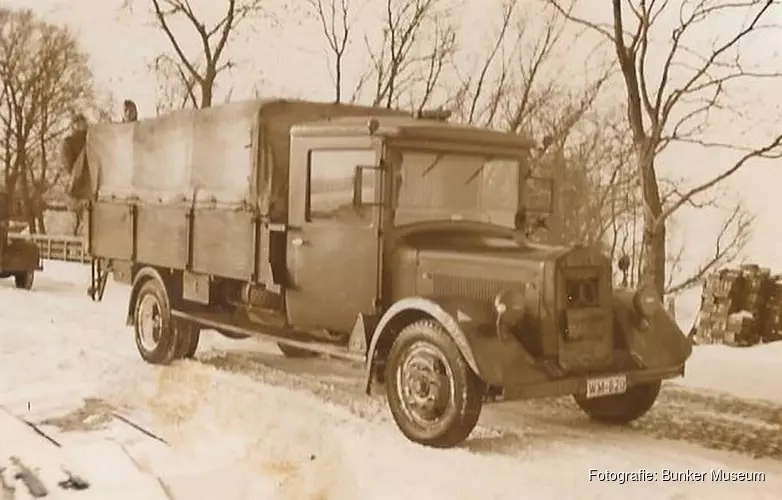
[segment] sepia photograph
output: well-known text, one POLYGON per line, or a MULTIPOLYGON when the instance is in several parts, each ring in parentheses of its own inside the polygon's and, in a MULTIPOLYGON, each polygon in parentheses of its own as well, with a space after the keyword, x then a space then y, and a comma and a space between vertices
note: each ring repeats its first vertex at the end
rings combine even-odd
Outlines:
POLYGON ((782 497, 782 312, 782 82, 782 1, 767 0, 0 0, 0 500, 46 499, 144 500, 457 500, 566 499, 775 500, 782 497))

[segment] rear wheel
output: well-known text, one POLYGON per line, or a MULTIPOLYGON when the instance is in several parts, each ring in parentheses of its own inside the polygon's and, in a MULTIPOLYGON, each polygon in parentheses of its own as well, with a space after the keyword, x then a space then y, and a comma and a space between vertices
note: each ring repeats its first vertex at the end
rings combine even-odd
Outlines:
POLYGON ((179 354, 179 345, 177 331, 172 325, 169 302, 167 292, 163 286, 157 280, 151 279, 142 284, 137 296, 134 311, 134 330, 136 346, 141 356, 146 362, 156 364, 170 364, 179 354))
POLYGON ((455 343, 441 325, 431 320, 421 320, 408 326, 400 332, 390 351, 386 370, 386 391, 391 412, 399 429, 410 440, 423 445, 441 448, 452 447, 464 441, 476 426, 482 408, 484 387, 482 383, 468 365, 455 343))
POLYGON ((34 271, 28 271, 26 272, 16 273, 14 276, 15 284, 16 288, 29 290, 32 288, 34 281, 34 271))
POLYGON ((175 321, 176 335, 178 344, 175 359, 192 359, 196 353, 200 339, 200 328, 196 324, 184 321, 175 321))
POLYGON ((580 395, 574 395, 575 402, 592 419, 603 423, 619 425, 630 423, 646 414, 654 404, 659 394, 662 382, 658 380, 629 387, 624 394, 613 395, 589 399, 580 395))

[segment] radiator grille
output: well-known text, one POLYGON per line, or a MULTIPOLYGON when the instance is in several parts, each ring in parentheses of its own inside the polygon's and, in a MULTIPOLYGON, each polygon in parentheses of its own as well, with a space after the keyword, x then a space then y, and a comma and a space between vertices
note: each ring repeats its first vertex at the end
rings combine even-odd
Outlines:
POLYGON ((432 279, 434 293, 438 295, 447 295, 468 297, 488 301, 493 301, 497 294, 506 290, 519 290, 523 287, 521 283, 501 280, 493 280, 477 278, 468 278, 439 274, 433 274, 432 279))
POLYGON ((576 279, 565 279, 565 285, 566 301, 568 309, 575 309, 596 307, 600 307, 600 285, 599 278, 595 277, 594 278, 576 279))

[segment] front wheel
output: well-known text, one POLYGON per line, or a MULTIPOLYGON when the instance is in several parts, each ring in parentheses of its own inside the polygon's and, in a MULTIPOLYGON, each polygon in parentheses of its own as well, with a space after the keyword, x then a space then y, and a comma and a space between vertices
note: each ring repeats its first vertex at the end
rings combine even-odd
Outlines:
POLYGON ((468 365, 455 343, 441 325, 431 320, 422 320, 411 324, 402 330, 391 348, 386 369, 386 392, 391 412, 398 427, 409 440, 427 446, 442 448, 452 447, 464 441, 476 426, 482 408, 484 388, 482 383, 468 365))
POLYGON ((16 273, 14 276, 15 284, 16 288, 29 290, 32 288, 34 281, 34 271, 26 271, 28 272, 16 273))
POLYGON ((580 395, 574 395, 575 402, 593 420, 608 424, 623 425, 631 422, 645 415, 654 404, 659 394, 661 386, 661 380, 630 386, 625 393, 589 399, 580 395))

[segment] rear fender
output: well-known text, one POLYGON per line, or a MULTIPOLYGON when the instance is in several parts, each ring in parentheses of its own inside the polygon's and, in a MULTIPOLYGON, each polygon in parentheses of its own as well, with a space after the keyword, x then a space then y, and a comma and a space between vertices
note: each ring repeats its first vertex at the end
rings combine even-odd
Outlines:
POLYGON ((168 288, 167 282, 159 271, 152 267, 144 267, 137 272, 132 282, 131 292, 128 304, 126 323, 130 327, 134 321, 134 314, 136 302, 140 288, 145 283, 150 280, 157 281, 159 285, 166 289, 170 301, 170 291, 168 288))
POLYGON ((678 326, 674 320, 665 310, 661 303, 654 316, 648 320, 648 326, 644 328, 639 314, 633 302, 634 290, 615 290, 613 297, 613 308, 615 327, 624 338, 634 358, 646 368, 653 369, 683 365, 692 354, 692 346, 685 333, 678 326))
POLYGON ((498 342, 496 326, 496 313, 490 303, 483 301, 458 297, 409 297, 396 302, 384 313, 373 332, 367 352, 366 375, 366 390, 369 395, 374 375, 378 367, 384 363, 396 336, 404 327, 416 321, 427 318, 437 321, 448 332, 467 363, 477 376, 488 384, 500 384, 502 375, 501 365, 497 362, 493 348, 498 342))

